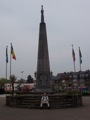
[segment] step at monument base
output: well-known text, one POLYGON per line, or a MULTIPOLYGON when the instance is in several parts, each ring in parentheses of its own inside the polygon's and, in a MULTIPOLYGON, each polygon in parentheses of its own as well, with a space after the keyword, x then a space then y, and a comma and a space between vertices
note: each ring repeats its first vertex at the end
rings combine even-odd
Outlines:
MULTIPOLYGON (((6 105, 9 106, 15 107, 26 108, 35 109, 39 109, 40 107, 41 100, 42 94, 31 94, 29 95, 22 95, 10 96, 6 96, 6 105)), ((51 109, 55 109, 66 108, 75 107, 82 106, 82 96, 80 95, 76 96, 78 95, 72 95, 74 96, 70 95, 66 95, 54 94, 48 94, 50 107, 51 109)))

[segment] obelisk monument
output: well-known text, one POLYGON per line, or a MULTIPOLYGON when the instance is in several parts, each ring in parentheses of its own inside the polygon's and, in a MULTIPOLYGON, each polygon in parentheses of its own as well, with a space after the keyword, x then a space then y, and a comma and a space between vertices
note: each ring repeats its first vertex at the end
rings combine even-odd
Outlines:
POLYGON ((51 85, 51 74, 50 69, 49 56, 48 49, 47 36, 46 29, 46 25, 44 21, 44 13, 43 6, 41 6, 41 21, 39 31, 39 37, 38 50, 38 54, 37 65, 36 80, 36 87, 38 92, 52 92, 51 85))

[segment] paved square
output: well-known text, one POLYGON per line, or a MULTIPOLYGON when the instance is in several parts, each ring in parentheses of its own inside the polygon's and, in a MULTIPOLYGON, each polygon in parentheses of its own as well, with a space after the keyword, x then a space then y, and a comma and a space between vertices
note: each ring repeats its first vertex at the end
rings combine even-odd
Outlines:
POLYGON ((83 97, 83 106, 81 107, 74 108, 58 109, 49 109, 51 110, 43 109, 44 110, 38 109, 30 109, 14 108, 5 106, 5 96, 1 95, 0 96, 0 120, 90 120, 90 97, 83 97))

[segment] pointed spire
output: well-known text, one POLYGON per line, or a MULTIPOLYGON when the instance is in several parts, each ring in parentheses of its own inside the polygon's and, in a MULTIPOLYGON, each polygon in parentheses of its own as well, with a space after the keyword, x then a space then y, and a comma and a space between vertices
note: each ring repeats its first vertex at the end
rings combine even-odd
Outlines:
POLYGON ((44 15, 43 4, 41 7, 41 23, 44 23, 44 15))

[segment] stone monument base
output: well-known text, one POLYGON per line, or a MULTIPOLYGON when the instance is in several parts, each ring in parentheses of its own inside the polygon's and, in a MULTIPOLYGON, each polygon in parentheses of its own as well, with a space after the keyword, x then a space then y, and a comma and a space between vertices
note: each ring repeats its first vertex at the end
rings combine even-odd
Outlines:
MULTIPOLYGON (((40 108, 41 98, 43 94, 35 93, 34 94, 20 95, 10 96, 6 96, 6 105, 8 106, 22 108, 38 109, 40 108)), ((57 109, 64 108, 77 107, 82 106, 82 96, 80 94, 76 95, 69 95, 53 94, 48 94, 49 99, 50 109, 57 109)))
POLYGON ((37 88, 36 91, 36 93, 52 93, 52 89, 50 88, 37 88))

